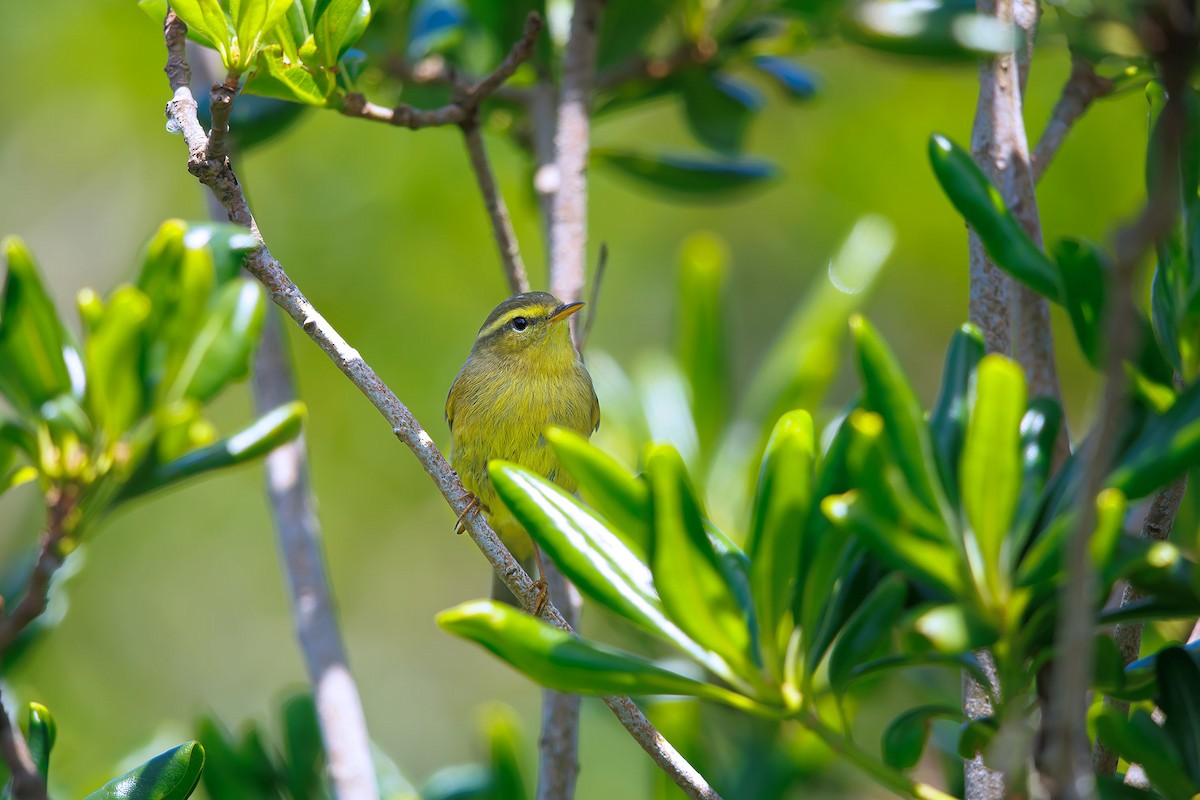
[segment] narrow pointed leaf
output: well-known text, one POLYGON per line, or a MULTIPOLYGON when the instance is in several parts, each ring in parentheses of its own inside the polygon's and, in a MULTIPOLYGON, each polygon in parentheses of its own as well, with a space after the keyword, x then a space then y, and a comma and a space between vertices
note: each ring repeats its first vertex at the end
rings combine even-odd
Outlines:
POLYGON ((71 388, 71 383, 63 351, 68 338, 30 252, 22 240, 16 237, 6 237, 0 244, 7 270, 0 300, 0 392, 22 413, 30 414, 44 401, 71 388))
POLYGON ((860 373, 865 392, 864 405, 883 417, 885 434, 890 444, 891 452, 916 498, 932 513, 941 513, 940 491, 936 487, 936 462, 923 411, 914 391, 895 356, 872 326, 863 317, 855 315, 850 324, 858 355, 860 373))
POLYGON ((1026 399, 1024 375, 1019 365, 999 355, 988 355, 979 363, 970 421, 960 467, 960 480, 963 508, 983 561, 983 568, 992 593, 1005 591, 1011 566, 1005 545, 1016 508, 1021 487, 1020 423, 1025 411, 1026 399))
POLYGON ((330 0, 318 4, 314 14, 313 36, 323 67, 333 67, 358 37, 355 32, 359 35, 365 27, 370 15, 370 4, 365 0, 330 0))
POLYGON ((982 172, 969 153, 943 136, 934 134, 929 141, 929 156, 936 176, 947 197, 981 239, 988 254, 999 267, 1040 294, 1062 305, 1064 294, 1058 268, 1030 238, 1008 208, 999 192, 982 172))
POLYGON ((273 409, 242 429, 210 445, 194 450, 175 460, 158 466, 140 480, 135 478, 125 489, 119 500, 126 501, 151 491, 158 490, 203 473, 248 462, 266 454, 280 445, 294 438, 300 432, 305 412, 304 404, 297 401, 273 409))
POLYGON ((320 732, 315 704, 311 694, 306 692, 294 694, 282 706, 282 717, 287 769, 285 778, 292 798, 319 798, 324 794, 323 789, 326 760, 320 732))
POLYGON ((195 31, 220 54, 224 65, 228 70, 234 70, 237 65, 233 59, 233 44, 236 34, 232 22, 216 0, 171 0, 170 5, 177 15, 187 26, 190 31, 195 31))
POLYGON ((1135 709, 1128 719, 1120 709, 1105 704, 1093 719, 1097 737, 1128 762, 1141 764, 1154 786, 1168 797, 1191 797, 1194 793, 1195 785, 1184 769, 1181 755, 1169 735, 1155 724, 1148 713, 1142 708, 1135 709))
POLYGON ((84 800, 184 800, 192 795, 201 774, 204 763, 204 750, 198 742, 191 741, 166 751, 87 796, 84 800))
POLYGON ((828 666, 830 686, 836 694, 841 695, 849 683, 852 670, 859 664, 877 657, 890 639, 903 607, 903 603, 907 593, 907 585, 900 575, 893 573, 877 586, 848 620, 842 630, 830 653, 828 666))
POLYGON ((1103 367, 1104 316, 1107 308, 1107 290, 1110 278, 1111 268, 1103 251, 1093 243, 1075 239, 1064 239, 1054 247, 1054 257, 1059 267, 1063 290, 1063 304, 1069 313, 1076 337, 1082 351, 1092 366, 1103 367))
POLYGON ((1160 697, 1159 706, 1166 715, 1163 729, 1172 739, 1182 756, 1183 764, 1194 785, 1200 785, 1200 669, 1192 658, 1181 648, 1171 648, 1160 653, 1157 660, 1156 669, 1160 697))
POLYGON ((740 151, 750 122, 763 106, 763 99, 754 87, 742 81, 715 72, 707 68, 696 68, 685 72, 680 76, 685 113, 689 128, 696 139, 709 148, 725 154, 733 154, 740 151))
POLYGON ((728 249, 723 241, 710 234, 695 234, 684 243, 680 258, 677 342, 679 360, 691 389, 691 406, 703 457, 712 457, 718 436, 727 422, 730 389, 723 304, 728 256, 728 249))
POLYGON ((229 284, 221 292, 212 311, 193 343, 176 378, 172 399, 193 398, 203 402, 209 400, 229 383, 248 374, 251 357, 265 318, 265 295, 259 283, 249 280, 240 280, 229 284))
POLYGON ((654 446, 646 457, 647 476, 650 484, 655 520, 651 562, 654 584, 668 614, 691 638, 720 655, 744 676, 753 672, 749 665, 753 659, 750 652, 751 637, 746 616, 723 572, 716 552, 705 531, 702 514, 688 480, 683 461, 677 451, 667 446, 654 446))
POLYGON ((489 466, 489 474, 497 493, 529 533, 584 595, 648 631, 679 647, 699 662, 720 669, 708 653, 668 617, 655 589, 649 567, 601 520, 558 486, 515 464, 495 460, 489 466))
POLYGON ((1014 553, 1022 552, 1035 523, 1052 467, 1054 446, 1059 434, 1062 417, 1062 408, 1054 399, 1041 397, 1031 400, 1020 424, 1021 478, 1020 485, 1021 489, 1016 514, 1016 526, 1012 547, 1014 553))
POLYGON ((957 466, 966 435, 970 408, 969 393, 976 367, 986 352, 982 334, 977 326, 967 323, 955 332, 946 354, 940 390, 929 419, 931 439, 943 488, 952 507, 959 506, 959 479, 957 466))
POLYGON ((818 87, 818 82, 811 72, 799 64, 789 59, 773 56, 758 56, 753 59, 752 63, 754 67, 768 75, 794 99, 809 99, 817 93, 818 87))
POLYGON ((31 756, 43 779, 48 775, 50 756, 56 739, 57 727, 55 721, 47 708, 43 705, 32 701, 29 705, 29 722, 27 739, 31 756))
POLYGON ((747 547, 751 568, 751 588, 768 670, 777 670, 793 626, 792 611, 796 594, 804 589, 797 581, 804 567, 801 563, 801 547, 812 500, 814 453, 814 435, 811 415, 804 411, 793 411, 780 419, 768 442, 759 478, 747 547))
POLYGON ((451 633, 479 644, 542 685, 559 691, 584 694, 668 694, 689 695, 723 700, 726 693, 715 686, 699 682, 657 666, 637 656, 603 645, 586 641, 504 604, 493 601, 473 601, 442 612, 436 617, 439 626, 451 633))
POLYGON ((716 159, 696 156, 638 153, 631 151, 597 148, 592 150, 589 156, 593 164, 610 168, 646 187, 669 193, 681 199, 725 199, 768 184, 779 176, 777 168, 768 162, 748 158, 728 159, 716 159))
POLYGON ((963 715, 958 707, 943 705, 925 705, 910 709, 893 719, 886 727, 881 738, 881 752, 884 762, 893 768, 903 771, 910 769, 918 763, 924 751, 930 732, 930 724, 935 718, 958 719, 963 715))
POLYGON ((293 0, 231 0, 230 6, 239 46, 239 65, 243 70, 252 64, 264 34, 270 32, 279 22, 291 6, 293 0))
POLYGON ((1175 479, 1185 470, 1200 462, 1200 381, 1196 381, 1181 394, 1166 414, 1153 417, 1128 449, 1109 481, 1109 485, 1119 489, 1131 500, 1144 497, 1175 479))
POLYGON ((528 793, 520 762, 522 750, 519 722, 514 711, 506 706, 495 706, 489 709, 484 722, 485 734, 489 751, 495 797, 501 798, 512 798, 512 800, 526 800, 528 793))

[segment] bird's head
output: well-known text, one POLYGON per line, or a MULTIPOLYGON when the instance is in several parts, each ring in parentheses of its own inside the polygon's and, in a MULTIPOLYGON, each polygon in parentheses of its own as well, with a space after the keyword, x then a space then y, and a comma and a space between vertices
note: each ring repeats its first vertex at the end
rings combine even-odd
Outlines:
POLYGON ((582 302, 562 303, 552 294, 544 292, 529 292, 508 298, 494 309, 479 330, 472 351, 473 355, 513 356, 558 355, 570 353, 573 348, 568 325, 563 323, 584 306, 582 302))

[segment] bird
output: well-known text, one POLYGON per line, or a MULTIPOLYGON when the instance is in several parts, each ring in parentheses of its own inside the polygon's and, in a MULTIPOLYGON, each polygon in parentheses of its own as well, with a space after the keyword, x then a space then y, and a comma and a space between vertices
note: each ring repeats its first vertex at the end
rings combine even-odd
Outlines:
MULTIPOLYGON (((470 498, 458 522, 457 530, 469 514, 483 512, 487 521, 527 572, 538 565, 539 609, 546 602, 544 576, 537 548, 522 525, 499 499, 488 477, 488 462, 499 459, 517 463, 573 494, 577 482, 560 464, 544 433, 548 425, 560 426, 588 437, 600 426, 600 408, 590 375, 572 340, 568 319, 585 305, 581 302, 564 303, 548 292, 528 292, 509 297, 494 308, 480 328, 469 355, 450 388, 444 414, 452 435, 450 460, 470 498)), ((518 601, 494 574, 492 598, 519 607, 518 601)))

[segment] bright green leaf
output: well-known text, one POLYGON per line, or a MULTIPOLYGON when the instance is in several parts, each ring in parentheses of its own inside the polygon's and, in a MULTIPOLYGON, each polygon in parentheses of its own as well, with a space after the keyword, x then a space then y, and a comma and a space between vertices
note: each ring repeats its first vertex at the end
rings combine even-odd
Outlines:
POLYGON ((31 702, 29 706, 29 721, 27 739, 30 752, 34 762, 44 779, 48 774, 50 755, 56 739, 57 729, 56 723, 48 708, 39 703, 31 702))
POLYGON ((204 765, 204 750, 198 742, 191 741, 171 749, 161 754, 110 782, 100 789, 87 796, 84 800, 183 800, 190 797, 196 786, 204 765))
POLYGON ((683 244, 680 260, 677 338, 678 359, 691 387, 691 406, 703 456, 711 458, 719 434, 726 424, 730 390, 724 315, 722 308, 725 292, 725 279, 729 255, 727 246, 715 234, 693 234, 683 244))
POLYGON ((22 414, 33 414, 42 402, 71 389, 71 381, 64 356, 64 348, 68 338, 30 252, 22 240, 11 236, 0 241, 0 248, 7 266, 7 273, 0 299, 0 391, 22 414))
POLYGON ((171 0, 170 5, 177 15, 187 26, 189 30, 194 30, 211 44, 219 53, 226 69, 234 71, 237 66, 234 56, 234 48, 236 36, 233 22, 221 7, 217 0, 171 0))
POLYGON ((215 300, 215 306, 197 335, 182 365, 169 398, 175 400, 189 397, 204 402, 212 398, 229 383, 248 374, 252 355, 264 322, 266 309, 265 294, 259 282, 247 279, 233 282, 226 286, 215 300))
POLYGON ((143 356, 143 332, 151 311, 151 301, 141 290, 125 285, 114 292, 101 322, 86 344, 86 358, 89 380, 87 399, 92 418, 110 444, 122 438, 138 419, 145 408, 144 386, 139 367, 143 356))

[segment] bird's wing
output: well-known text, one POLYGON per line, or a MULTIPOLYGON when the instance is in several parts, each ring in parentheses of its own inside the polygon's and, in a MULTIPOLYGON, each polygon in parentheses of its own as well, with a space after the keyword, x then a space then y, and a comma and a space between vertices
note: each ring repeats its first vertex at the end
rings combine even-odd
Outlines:
POLYGON ((446 420, 451 431, 453 431, 454 413, 454 409, 458 386, 463 374, 463 369, 460 370, 449 391, 447 396, 444 414, 446 420))

